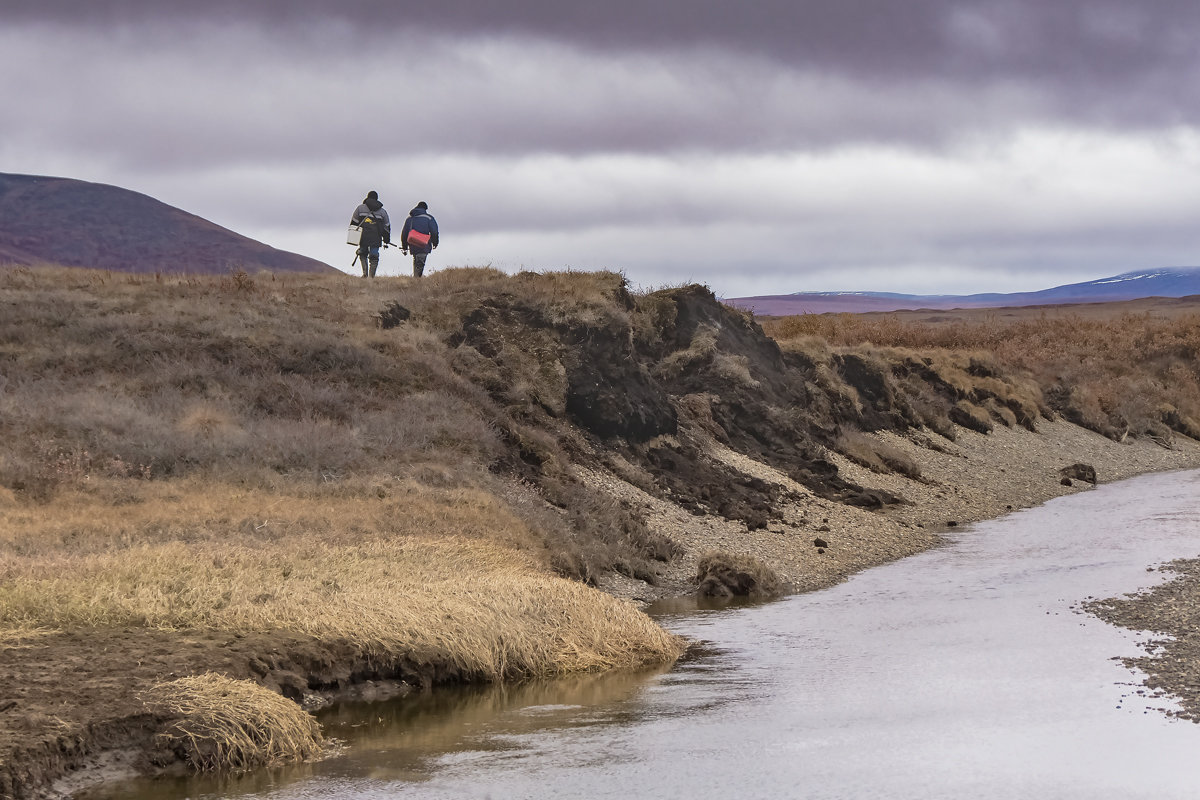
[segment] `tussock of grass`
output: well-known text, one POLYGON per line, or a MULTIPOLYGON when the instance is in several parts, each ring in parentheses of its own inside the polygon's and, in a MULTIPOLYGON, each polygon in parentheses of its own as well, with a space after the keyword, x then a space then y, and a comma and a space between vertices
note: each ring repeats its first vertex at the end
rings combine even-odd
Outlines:
POLYGON ((774 570, 756 557, 746 554, 737 554, 720 551, 707 551, 698 558, 696 580, 698 594, 713 597, 745 596, 762 599, 780 596, 784 589, 783 582, 774 570))
POLYGON ((170 727, 160 735, 164 744, 181 753, 189 764, 200 770, 238 770, 295 762, 317 755, 322 745, 322 737, 317 722, 295 703, 250 681, 234 680, 212 672, 158 684, 145 693, 143 700, 152 711, 171 718, 170 727))

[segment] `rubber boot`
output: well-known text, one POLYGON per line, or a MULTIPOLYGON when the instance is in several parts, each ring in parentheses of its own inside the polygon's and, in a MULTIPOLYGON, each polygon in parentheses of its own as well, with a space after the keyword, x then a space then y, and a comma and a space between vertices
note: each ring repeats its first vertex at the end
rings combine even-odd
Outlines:
POLYGON ((359 263, 361 264, 362 274, 364 278, 368 277, 368 257, 367 253, 363 251, 359 251, 359 263))
POLYGON ((369 258, 369 277, 375 278, 379 260, 379 256, 372 254, 369 258))

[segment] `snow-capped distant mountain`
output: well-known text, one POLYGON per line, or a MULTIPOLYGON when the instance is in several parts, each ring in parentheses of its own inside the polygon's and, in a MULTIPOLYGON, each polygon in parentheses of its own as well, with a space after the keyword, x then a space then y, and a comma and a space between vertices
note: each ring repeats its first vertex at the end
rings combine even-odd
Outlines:
POLYGON ((791 294, 728 298, 726 302, 762 315, 782 315, 810 313, 886 311, 908 309, 980 308, 1124 301, 1148 297, 1181 297, 1200 294, 1200 267, 1178 267, 1134 271, 1082 283, 1070 284, 1033 292, 1009 293, 986 293, 967 295, 913 295, 883 292, 800 292, 791 294))

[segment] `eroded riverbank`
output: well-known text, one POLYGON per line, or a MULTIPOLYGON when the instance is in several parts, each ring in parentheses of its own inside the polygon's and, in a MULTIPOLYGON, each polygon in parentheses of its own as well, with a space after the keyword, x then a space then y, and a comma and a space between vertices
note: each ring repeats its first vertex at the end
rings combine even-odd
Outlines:
MULTIPOLYGON (((634 492, 630 501, 646 503, 652 525, 679 545, 682 555, 657 586, 615 576, 603 585, 615 595, 645 601, 690 592, 692 559, 707 548, 749 553, 777 567, 801 591, 833 585, 861 570, 917 553, 939 543, 952 522, 963 524, 1041 502, 1056 495, 1092 491, 1089 485, 1063 486, 1057 469, 1080 460, 1094 464, 1103 482, 1140 472, 1195 464, 1198 449, 1186 441, 1172 451, 1149 442, 1117 443, 1065 423, 1045 423, 1040 433, 1004 428, 986 436, 964 431, 957 441, 933 449, 917 441, 888 437, 893 446, 907 448, 922 465, 922 480, 871 473, 848 462, 839 465, 864 485, 882 485, 906 497, 908 504, 870 513, 802 494, 779 522, 755 532, 716 517, 693 515, 634 492), (830 540, 826 553, 818 554, 811 540, 818 535, 830 540)), ((49 719, 87 721, 89 735, 59 734, 46 741, 44 748, 10 751, 26 762, 9 766, 52 775, 108 763, 114 749, 130 753, 126 767, 149 768, 138 748, 148 748, 156 729, 135 691, 143 672, 146 680, 210 669, 279 686, 299 699, 315 687, 348 688, 379 680, 428 686, 460 674, 451 663, 401 658, 393 662, 365 659, 356 647, 286 635, 279 641, 266 641, 258 635, 236 637, 217 632, 181 636, 175 633, 119 629, 55 636, 6 648, 3 656, 10 685, 26 687, 17 705, 6 712, 9 722, 28 719, 35 730, 49 719), (63 658, 44 659, 45 646, 62 646, 63 658), (45 695, 46 706, 37 705, 38 691, 45 695)), ((787 479, 759 464, 737 461, 738 467, 781 482, 787 479)), ((609 489, 619 496, 630 489, 611 482, 609 489)), ((8 727, 10 735, 21 736, 21 724, 8 727)), ((38 787, 36 778, 24 785, 38 787)))
POLYGON ((595 676, 519 687, 437 692, 409 701, 341 709, 322 718, 349 746, 340 758, 243 779, 125 784, 88 797, 163 800, 200 796, 301 800, 332 796, 359 799, 581 796, 687 798, 716 793, 781 797, 1006 798, 1016 795, 1070 800, 1149 797, 1183 800, 1194 795, 1199 726, 1158 713, 1173 704, 1164 696, 1140 695, 1128 684, 1138 678, 1113 657, 1132 657, 1143 639, 1079 611, 1080 600, 1158 583, 1143 564, 1172 559, 1199 546, 1200 471, 1144 476, 948 534, 946 546, 857 575, 835 587, 757 606, 671 613, 662 619, 669 629, 708 646, 670 671, 639 675, 595 676))

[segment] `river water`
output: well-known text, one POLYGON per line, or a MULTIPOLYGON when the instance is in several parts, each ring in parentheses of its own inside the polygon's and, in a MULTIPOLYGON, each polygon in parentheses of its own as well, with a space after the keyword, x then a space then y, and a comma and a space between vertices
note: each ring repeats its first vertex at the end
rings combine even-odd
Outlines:
POLYGON ((448 691, 372 706, 344 707, 321 718, 327 733, 346 741, 345 754, 325 761, 236 778, 126 783, 87 797, 180 798, 657 798, 741 797, 746 798, 1200 798, 1200 725, 1166 716, 1172 701, 1139 693, 1140 678, 1113 658, 1139 654, 1139 637, 1074 610, 1079 601, 1134 591, 1164 579, 1147 566, 1200 554, 1200 471, 1143 476, 1057 500, 964 530, 946 547, 867 571, 836 587, 754 607, 660 609, 664 625, 705 645, 670 671, 582 678, 526 686, 448 691))

